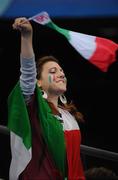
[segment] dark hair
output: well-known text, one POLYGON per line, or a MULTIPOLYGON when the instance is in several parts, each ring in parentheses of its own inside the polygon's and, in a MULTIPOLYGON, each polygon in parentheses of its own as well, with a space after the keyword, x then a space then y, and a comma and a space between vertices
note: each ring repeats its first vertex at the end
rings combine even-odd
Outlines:
POLYGON ((45 56, 38 59, 37 64, 37 79, 39 80, 41 78, 41 74, 43 69, 43 65, 48 62, 53 61, 59 64, 59 63, 58 59, 57 59, 51 55, 47 56, 45 56))
MULTIPOLYGON (((59 64, 60 64, 58 59, 51 55, 47 56, 45 56, 38 59, 37 62, 37 79, 39 80, 41 78, 41 74, 43 69, 43 65, 48 62, 53 61, 59 64)), ((74 116, 77 121, 79 121, 83 122, 84 120, 83 119, 83 115, 79 112, 78 111, 74 104, 71 102, 72 103, 64 104, 60 104, 60 107, 67 110, 74 116)))
POLYGON ((65 109, 71 113, 75 118, 78 122, 84 122, 84 118, 82 113, 78 111, 78 110, 75 105, 71 102, 67 104, 60 105, 61 108, 65 109))

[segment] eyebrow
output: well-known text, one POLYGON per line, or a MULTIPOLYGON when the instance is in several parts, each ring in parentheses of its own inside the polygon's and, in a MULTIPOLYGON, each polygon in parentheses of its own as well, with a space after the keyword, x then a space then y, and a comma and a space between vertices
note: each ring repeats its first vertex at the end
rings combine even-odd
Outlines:
MULTIPOLYGON (((58 67, 53 67, 49 69, 49 71, 52 70, 56 70, 57 68, 58 67)), ((61 68, 59 69, 63 71, 63 69, 61 68)))

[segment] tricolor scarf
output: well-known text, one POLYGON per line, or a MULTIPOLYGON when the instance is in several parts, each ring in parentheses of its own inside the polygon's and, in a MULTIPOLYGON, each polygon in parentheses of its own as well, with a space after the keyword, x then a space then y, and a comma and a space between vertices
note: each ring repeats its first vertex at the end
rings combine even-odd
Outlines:
MULTIPOLYGON (((22 171, 24 170, 30 161, 32 157, 32 146, 31 131, 30 122, 26 105, 20 87, 19 82, 18 82, 10 94, 8 98, 8 128, 10 129, 11 135, 11 143, 12 159, 10 169, 10 180, 17 180, 22 171)), ((41 91, 40 90, 38 86, 36 86, 36 93, 38 105, 38 114, 40 121, 41 126, 43 131, 43 135, 46 143, 57 167, 61 173, 64 178, 65 176, 65 146, 63 129, 61 124, 53 114, 48 104, 42 97, 41 91)))
POLYGON ((101 71, 106 72, 111 64, 116 61, 116 52, 118 49, 118 44, 108 39, 100 37, 90 35, 72 31, 62 28, 61 28, 54 23, 50 18, 47 12, 42 12, 28 19, 31 20, 32 20, 42 25, 47 25, 45 26, 49 27, 62 34, 75 49, 81 56, 97 67, 101 70, 101 71))

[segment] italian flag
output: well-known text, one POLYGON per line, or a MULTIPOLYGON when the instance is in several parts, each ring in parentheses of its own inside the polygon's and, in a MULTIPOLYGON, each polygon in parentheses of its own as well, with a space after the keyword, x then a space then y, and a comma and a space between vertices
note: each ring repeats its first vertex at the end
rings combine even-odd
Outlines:
MULTIPOLYGON (((10 94, 8 100, 8 127, 10 131, 11 145, 11 150, 12 158, 10 168, 9 179, 12 180, 17 180, 19 176, 23 171, 26 167, 30 161, 32 157, 32 138, 31 131, 30 122, 26 105, 20 87, 19 82, 18 82, 10 94)), ((61 124, 53 114, 48 104, 42 97, 42 95, 40 90, 36 85, 36 93, 38 105, 38 115, 42 129, 42 131, 45 141, 52 156, 55 162, 55 164, 58 169, 62 175, 62 177, 65 177, 65 146, 63 128, 61 124), (58 144, 57 142, 58 139, 58 144)))
POLYGON ((81 56, 97 67, 98 67, 101 71, 106 72, 111 64, 116 61, 116 50, 118 50, 118 44, 108 39, 100 37, 85 34, 77 32, 76 32, 61 28, 55 24, 53 22, 50 18, 47 12, 42 12, 28 19, 31 20, 32 20, 42 25, 45 25, 55 30, 65 36, 65 37, 68 41, 77 51, 81 56))

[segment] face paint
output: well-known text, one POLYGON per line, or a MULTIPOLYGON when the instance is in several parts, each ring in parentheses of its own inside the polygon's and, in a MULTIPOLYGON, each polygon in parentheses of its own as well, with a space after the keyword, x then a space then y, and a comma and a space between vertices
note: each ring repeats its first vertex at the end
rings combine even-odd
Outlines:
POLYGON ((48 76, 48 82, 51 83, 53 82, 53 76, 54 75, 50 74, 48 76))
POLYGON ((56 76, 54 74, 52 76, 54 82, 56 80, 56 76))

